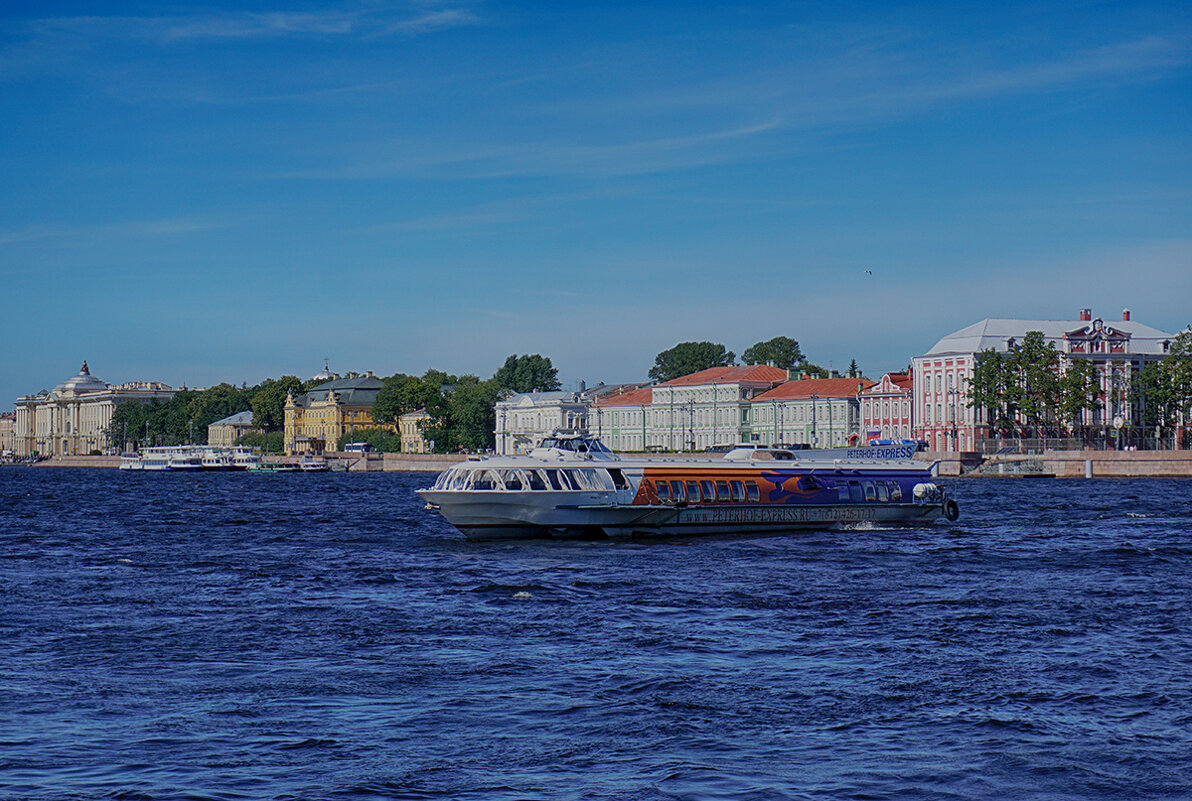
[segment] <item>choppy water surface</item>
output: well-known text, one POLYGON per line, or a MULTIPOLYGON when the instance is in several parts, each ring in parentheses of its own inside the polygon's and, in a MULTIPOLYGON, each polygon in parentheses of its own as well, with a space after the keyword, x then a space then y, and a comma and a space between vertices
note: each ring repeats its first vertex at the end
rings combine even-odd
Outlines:
POLYGON ((430 479, 419 475, 176 475, 14 468, 0 473, 0 798, 73 799, 1055 799, 1192 798, 1192 480, 954 481, 963 518, 931 527, 793 533, 787 536, 631 542, 466 543, 410 492, 430 479))

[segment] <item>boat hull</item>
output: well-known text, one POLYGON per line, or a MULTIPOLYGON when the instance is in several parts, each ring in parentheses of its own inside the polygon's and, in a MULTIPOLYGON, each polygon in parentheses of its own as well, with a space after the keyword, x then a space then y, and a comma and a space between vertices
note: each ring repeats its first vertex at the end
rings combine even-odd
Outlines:
POLYGON ((627 504, 606 504, 598 494, 575 493, 548 506, 535 497, 517 498, 511 496, 537 493, 490 493, 437 492, 425 489, 419 493, 439 513, 470 540, 556 537, 560 538, 597 537, 620 538, 689 535, 775 533, 801 529, 822 529, 854 524, 907 524, 931 522, 945 514, 942 502, 866 504, 760 504, 745 506, 736 504, 687 506, 627 504))

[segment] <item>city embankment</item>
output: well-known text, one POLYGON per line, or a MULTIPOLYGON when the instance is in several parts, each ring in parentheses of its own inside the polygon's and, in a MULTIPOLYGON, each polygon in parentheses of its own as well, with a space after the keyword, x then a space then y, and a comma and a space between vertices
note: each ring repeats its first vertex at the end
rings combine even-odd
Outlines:
MULTIPOLYGON (((938 471, 941 476, 1025 477, 1042 475, 1063 478, 1192 477, 1192 451, 1046 451, 1042 454, 982 456, 976 453, 922 452, 916 458, 940 462, 938 471)), ((415 454, 373 453, 367 454, 330 452, 323 455, 331 466, 343 468, 350 472, 439 472, 469 457, 459 454, 415 454)), ((37 463, 37 467, 67 467, 118 468, 120 459, 116 456, 56 456, 37 463)), ((299 457, 275 457, 280 461, 296 463, 299 457)))
POLYGON ((1011 454, 983 456, 975 453, 927 452, 918 454, 917 458, 939 461, 938 473, 942 476, 1004 477, 1053 476, 1059 478, 1071 478, 1192 477, 1192 451, 1117 451, 1071 450, 1067 451, 1050 451, 1029 455, 1011 454))

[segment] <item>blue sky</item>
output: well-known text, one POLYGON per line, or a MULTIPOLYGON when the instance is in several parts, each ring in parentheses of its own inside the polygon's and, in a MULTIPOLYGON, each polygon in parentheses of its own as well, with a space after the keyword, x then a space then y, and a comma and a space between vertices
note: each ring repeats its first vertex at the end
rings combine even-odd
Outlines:
POLYGON ((338 371, 492 373, 511 352, 550 355, 564 383, 643 380, 656 353, 686 339, 719 341, 735 352, 779 334, 796 338, 812 361, 842 369, 854 357, 869 376, 902 367, 945 334, 987 317, 1072 318, 1081 306, 1113 320, 1128 306, 1138 321, 1173 332, 1192 322, 1192 11, 1185 2, 730 4, 323 3, 182 5, 46 2, 0 16, 0 267, 4 299, 0 393, 5 399, 51 387, 88 362, 105 381, 148 379, 192 386, 316 372, 325 356, 338 371))

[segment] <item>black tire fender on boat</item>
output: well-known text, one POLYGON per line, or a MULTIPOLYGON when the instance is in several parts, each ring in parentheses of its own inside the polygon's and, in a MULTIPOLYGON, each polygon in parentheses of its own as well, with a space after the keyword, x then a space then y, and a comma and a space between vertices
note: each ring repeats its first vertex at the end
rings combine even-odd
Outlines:
POLYGON ((943 505, 943 513, 947 520, 954 522, 959 518, 959 507, 956 501, 952 499, 946 499, 943 505))

